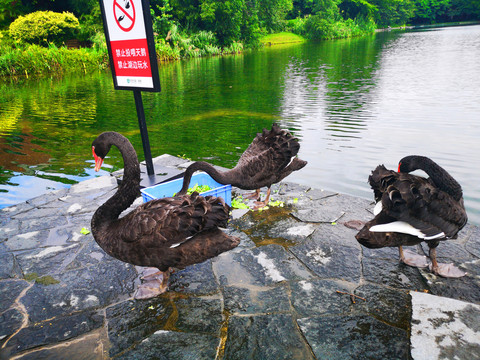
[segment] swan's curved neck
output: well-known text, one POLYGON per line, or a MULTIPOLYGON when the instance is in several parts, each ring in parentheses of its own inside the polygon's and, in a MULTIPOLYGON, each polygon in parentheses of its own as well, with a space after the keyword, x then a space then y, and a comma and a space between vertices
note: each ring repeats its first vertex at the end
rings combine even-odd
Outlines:
POLYGON ((414 160, 410 166, 411 171, 419 169, 425 171, 429 176, 431 180, 435 185, 436 187, 452 196, 455 200, 459 201, 463 197, 463 193, 461 185, 444 169, 432 160, 426 157, 420 156, 416 156, 414 160))
POLYGON ((122 181, 118 188, 116 193, 102 205, 96 211, 92 219, 92 230, 96 227, 103 223, 112 221, 118 218, 121 213, 130 206, 139 195, 140 173, 140 169, 139 164, 135 150, 128 140, 124 137, 118 134, 114 134, 110 139, 111 145, 117 146, 121 153, 124 161, 124 172, 122 181))
POLYGON ((192 175, 197 171, 204 171, 210 175, 213 179, 219 183, 224 184, 232 184, 231 171, 221 172, 217 171, 211 164, 202 161, 198 161, 189 166, 186 170, 184 175, 184 179, 182 188, 178 194, 179 195, 183 195, 187 192, 192 175))

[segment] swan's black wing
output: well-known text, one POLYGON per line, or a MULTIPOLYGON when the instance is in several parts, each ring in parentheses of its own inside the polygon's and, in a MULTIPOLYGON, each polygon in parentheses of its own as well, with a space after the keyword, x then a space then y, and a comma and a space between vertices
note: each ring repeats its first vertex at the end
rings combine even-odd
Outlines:
POLYGON ((220 227, 226 227, 229 215, 229 208, 222 198, 208 196, 204 197, 195 194, 152 200, 142 205, 120 220, 121 224, 117 226, 122 229, 118 235, 122 241, 129 243, 133 242, 148 248, 167 247, 177 244, 194 235, 204 230, 220 227))
POLYGON ((463 200, 459 201, 454 200, 451 196, 436 188, 428 179, 405 173, 399 173, 385 169, 382 165, 374 170, 369 178, 369 182, 375 194, 375 199, 382 201, 382 211, 390 218, 406 222, 422 232, 427 237, 440 236, 436 239, 441 239, 440 234, 444 234, 443 238, 453 238, 466 223, 467 217, 463 204, 463 200))
POLYGON ((254 183, 266 186, 278 181, 278 176, 289 164, 297 154, 300 148, 298 140, 287 131, 282 129, 273 123, 271 131, 264 129, 263 132, 258 134, 240 158, 236 167, 242 169, 242 173, 254 183))
POLYGON ((252 142, 239 159, 238 164, 241 165, 244 161, 248 161, 272 149, 277 152, 282 152, 283 154, 284 160, 289 159, 283 167, 287 165, 291 158, 297 155, 300 147, 298 141, 289 131, 281 129, 277 124, 273 124, 271 130, 263 129, 263 133, 258 133, 252 142))
POLYGON ((200 259, 205 260, 219 253, 238 245, 238 239, 224 235, 217 227, 226 227, 229 215, 229 206, 225 204, 222 198, 208 196, 202 197, 195 193, 191 195, 185 195, 172 198, 165 198, 147 202, 117 221, 110 223, 107 228, 97 235, 97 241, 107 253, 120 260, 142 266, 153 266, 163 271, 173 266, 184 266, 194 263, 200 259), (199 246, 201 239, 205 240, 202 251, 194 256, 192 251, 199 246), (218 246, 218 248, 206 248, 209 246, 218 246))

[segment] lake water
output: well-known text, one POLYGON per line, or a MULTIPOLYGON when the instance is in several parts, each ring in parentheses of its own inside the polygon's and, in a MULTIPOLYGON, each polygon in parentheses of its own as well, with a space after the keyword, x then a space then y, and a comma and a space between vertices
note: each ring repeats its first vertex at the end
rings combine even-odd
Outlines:
MULTIPOLYGON (((153 157, 167 152, 232 168, 255 134, 275 121, 295 134, 301 141, 300 157, 309 162, 308 166, 286 179, 303 184, 372 199, 372 193, 367 183, 368 174, 379 163, 396 170, 398 160, 408 154, 428 155, 449 171, 463 186, 466 206, 471 223, 480 224, 480 25, 415 31, 379 33, 366 38, 274 47, 239 55, 174 62, 160 65, 161 93, 142 93, 153 157)), ((94 176, 91 143, 100 132, 112 130, 118 131, 130 138, 142 160, 143 155, 132 91, 114 91, 110 71, 86 75, 80 73, 59 78, 0 80, 0 207, 8 206, 94 176)), ((123 167, 119 151, 112 151, 101 174, 123 167)))

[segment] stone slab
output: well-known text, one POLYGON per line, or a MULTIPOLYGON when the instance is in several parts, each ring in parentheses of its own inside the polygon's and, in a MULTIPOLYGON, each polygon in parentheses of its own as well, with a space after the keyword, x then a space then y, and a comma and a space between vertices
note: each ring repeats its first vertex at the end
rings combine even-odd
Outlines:
POLYGON ((271 315, 249 316, 238 317, 236 316, 229 317, 227 341, 225 347, 225 359, 234 360, 243 360, 247 359, 262 360, 309 360, 314 358, 312 353, 295 324, 293 317, 289 314, 275 314, 271 315))
POLYGON ((479 305, 419 292, 411 292, 412 302, 411 356, 414 360, 456 359, 465 360, 480 359, 480 309, 479 305))
POLYGON ((334 360, 357 359, 408 359, 408 352, 409 344, 407 332, 394 327, 389 326, 369 316, 363 315, 344 315, 342 316, 316 317, 311 317, 299 319, 298 323, 301 329, 312 349, 317 359, 330 359, 334 360))

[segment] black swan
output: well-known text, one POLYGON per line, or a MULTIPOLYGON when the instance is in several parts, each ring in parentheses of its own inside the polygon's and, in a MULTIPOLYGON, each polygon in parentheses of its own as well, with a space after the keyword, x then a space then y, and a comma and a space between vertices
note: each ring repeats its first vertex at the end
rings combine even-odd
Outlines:
POLYGON ((258 206, 264 206, 268 204, 271 190, 271 185, 280 181, 293 172, 299 170, 305 166, 307 162, 298 158, 297 154, 300 148, 298 140, 289 131, 281 129, 275 122, 270 131, 264 128, 262 133, 258 133, 250 145, 241 156, 237 164, 233 169, 223 172, 217 171, 211 164, 201 161, 195 162, 188 167, 185 172, 183 186, 178 194, 186 194, 192 176, 195 171, 202 170, 209 174, 214 180, 222 184, 230 184, 244 190, 256 190, 252 197, 258 199, 258 206), (260 202, 260 188, 265 186, 268 187, 266 198, 263 202, 260 202))
POLYGON ((121 152, 124 162, 124 173, 123 180, 115 194, 96 210, 91 221, 91 230, 96 241, 105 252, 118 259, 135 265, 158 268, 161 273, 158 277, 150 275, 150 280, 139 286, 134 298, 150 298, 167 290, 169 271, 171 267, 183 267, 204 261, 237 246, 240 239, 224 234, 218 227, 226 227, 229 216, 229 206, 219 197, 201 197, 197 193, 153 200, 141 205, 123 217, 119 218, 120 214, 129 207, 140 194, 140 169, 136 152, 127 138, 117 132, 103 132, 92 142, 92 150, 95 161, 95 171, 99 170, 112 145, 116 146, 121 152))
POLYGON ((375 218, 365 224, 356 236, 358 242, 369 248, 398 247, 401 261, 411 266, 422 267, 427 267, 426 258, 412 252, 403 251, 402 246, 414 245, 425 241, 429 247, 429 256, 432 262, 431 269, 435 274, 447 277, 460 277, 466 274, 451 264, 439 264, 436 259, 436 248, 441 240, 454 239, 467 222, 467 216, 464 206, 462 189, 459 183, 445 170, 429 158, 422 156, 408 156, 399 161, 398 172, 386 169, 383 165, 379 165, 372 173, 368 180, 374 192, 374 196, 377 203, 374 210, 375 218), (422 170, 429 175, 428 179, 408 173, 418 169, 422 170))

